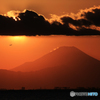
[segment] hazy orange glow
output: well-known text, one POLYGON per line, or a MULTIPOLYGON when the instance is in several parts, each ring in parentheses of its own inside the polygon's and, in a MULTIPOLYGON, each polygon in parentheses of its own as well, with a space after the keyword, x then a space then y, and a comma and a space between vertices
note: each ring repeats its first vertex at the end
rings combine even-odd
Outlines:
POLYGON ((26 37, 26 36, 10 36, 9 38, 13 40, 14 40, 21 41, 19 40, 24 41, 26 37))
MULTIPOLYGON (((18 44, 17 45, 21 44, 25 45, 25 44, 27 40, 26 36, 9 36, 8 38, 10 42, 10 44, 18 44)), ((13 45, 13 46, 14 46, 15 45, 13 45)))
POLYGON ((21 0, 23 1, 19 0, 13 1, 14 0, 9 0, 9 2, 5 0, 4 0, 0 2, 0 12, 1 14, 5 14, 7 12, 11 10, 16 10, 23 11, 25 9, 35 10, 37 12, 41 14, 42 14, 48 18, 50 18, 50 14, 63 15, 61 14, 72 13, 70 12, 76 13, 81 9, 89 8, 90 7, 96 5, 96 6, 100 4, 100 1, 98 0, 87 0, 89 1, 85 0, 75 0, 71 1, 67 0, 56 0, 58 1, 54 0, 56 1, 52 0, 47 0, 49 1, 45 0, 40 1, 34 0, 23 0, 25 1, 21 0), (51 8, 56 8, 54 9, 51 8))
POLYGON ((0 69, 4 68, 8 69, 13 68, 22 64, 26 62, 28 62, 33 61, 50 52, 51 51, 56 50, 58 47, 63 46, 74 46, 78 48, 91 56, 99 60, 100 60, 100 42, 100 36, 78 36, 80 37, 74 36, 34 36, 29 37, 27 36, 0 36, 0 65, 0 69))
MULTIPOLYGON (((54 89, 54 87, 62 87, 66 89, 70 87, 72 88, 79 87, 89 87, 96 86, 94 87, 100 86, 100 82, 99 78, 100 74, 100 31, 100 25, 99 21, 100 11, 100 0, 0 0, 0 23, 1 27, 0 32, 0 83, 0 89, 19 89, 22 87, 26 89, 32 89, 33 91, 36 89, 40 90, 45 89, 54 89), (59 34, 65 34, 63 35, 57 35, 59 34), (57 21, 54 23, 52 22, 57 21)), ((41 97, 45 98, 40 94, 39 96, 34 94, 30 97, 41 97)), ((19 98, 23 97, 25 99, 26 95, 20 94, 19 98)), ((16 97, 18 93, 14 92, 16 96, 11 95, 11 98, 16 97)), ((7 96, 1 95, 6 98, 10 96, 8 92, 7 96)), ((62 93, 61 92, 61 96, 66 97, 62 93)), ((47 95, 51 97, 51 94, 47 95)), ((55 96, 59 93, 57 92, 55 96)), ((0 98, 4 99, 1 96, 0 98)))

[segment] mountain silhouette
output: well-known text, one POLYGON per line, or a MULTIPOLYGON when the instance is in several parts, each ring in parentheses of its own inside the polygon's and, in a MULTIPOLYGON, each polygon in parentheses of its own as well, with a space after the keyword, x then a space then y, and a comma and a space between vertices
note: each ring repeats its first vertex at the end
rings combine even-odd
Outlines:
POLYGON ((15 68, 11 69, 12 71, 16 71, 27 72, 34 71, 50 67, 60 66, 64 66, 69 67, 74 65, 76 67, 80 67, 84 65, 84 66, 88 66, 88 68, 94 65, 94 66, 98 65, 98 64, 100 61, 97 60, 91 57, 75 47, 69 47, 64 46, 60 47, 58 49, 54 50, 51 52, 36 60, 32 62, 27 62, 15 68))
POLYGON ((0 80, 1 80, 0 84, 0 88, 5 88, 9 89, 13 88, 18 89, 24 86, 27 89, 39 89, 41 86, 41 88, 52 89, 55 87, 68 87, 72 88, 83 87, 99 87, 100 89, 100 61, 97 60, 91 57, 80 50, 74 47, 68 47, 62 46, 64 47, 59 47, 59 48, 45 55, 39 59, 38 59, 35 61, 24 64, 20 66, 22 68, 16 67, 13 71, 5 70, 0 70, 0 80), (25 64, 25 68, 24 70, 24 66, 25 64), (36 65, 38 66, 35 66, 36 65))

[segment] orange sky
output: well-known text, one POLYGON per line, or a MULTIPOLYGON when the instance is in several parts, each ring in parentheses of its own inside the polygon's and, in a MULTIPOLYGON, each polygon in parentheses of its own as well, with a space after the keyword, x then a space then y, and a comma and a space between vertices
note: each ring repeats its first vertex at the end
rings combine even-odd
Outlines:
POLYGON ((52 50, 57 47, 64 46, 74 46, 78 48, 91 56, 96 58, 96 59, 100 60, 100 36, 78 36, 80 37, 74 36, 42 36, 30 37, 24 36, 18 37, 4 36, 0 36, 0 69, 8 69, 13 68, 26 62, 33 61, 38 58, 48 53, 52 50), (12 44, 12 46, 9 45, 12 44))
MULTIPOLYGON (((72 36, 42 36, 32 37, 33 36, 28 37, 26 36, 20 37, 1 36, 0 37, 0 69, 5 68, 9 69, 12 68, 29 61, 32 61, 42 56, 47 53, 48 53, 55 48, 61 46, 74 46, 78 48, 86 53, 99 60, 100 60, 100 36, 78 36, 80 37, 72 36), (12 44, 12 46, 9 45, 12 44)), ((35 0, 2 0, 0 3, 0 14, 4 14, 12 10, 23 11, 24 9, 28 9, 36 11, 39 14, 43 14, 45 17, 50 18, 50 14, 62 15, 73 12, 74 13, 76 13, 83 9, 89 8, 95 5, 97 6, 100 5, 100 1, 98 0, 37 0, 39 1, 35 0)))
POLYGON ((50 18, 50 14, 54 14, 61 15, 67 13, 71 13, 71 12, 75 13, 79 12, 80 8, 81 9, 89 8, 95 5, 97 6, 100 5, 100 1, 98 0, 37 0, 39 1, 35 0, 8 0, 10 1, 6 0, 2 0, 1 2, 0 0, 0 13, 3 14, 4 14, 11 10, 18 10, 23 11, 24 9, 28 9, 33 10, 39 13, 39 14, 43 14, 45 17, 50 18))

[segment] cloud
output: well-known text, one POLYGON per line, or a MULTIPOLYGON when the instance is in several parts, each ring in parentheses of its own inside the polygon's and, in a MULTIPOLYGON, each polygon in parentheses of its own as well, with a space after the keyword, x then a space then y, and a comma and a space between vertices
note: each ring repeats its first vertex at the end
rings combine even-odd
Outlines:
POLYGON ((61 16, 53 15, 50 16, 53 17, 49 20, 51 23, 55 20, 63 24, 69 24, 69 23, 75 27, 76 26, 75 30, 76 29, 79 29, 80 27, 80 29, 85 26, 86 27, 90 27, 88 28, 93 29, 92 27, 94 24, 95 28, 96 26, 99 27, 94 29, 96 30, 97 28, 97 31, 100 26, 100 6, 96 7, 95 5, 94 7, 92 7, 88 9, 80 10, 81 11, 76 14, 72 13, 70 15, 66 14, 61 16))
POLYGON ((69 16, 68 14, 60 16, 54 15, 52 13, 51 18, 51 19, 44 18, 46 17, 42 15, 37 13, 37 12, 30 10, 24 10, 23 12, 17 11, 10 11, 5 15, 0 15, 0 26, 1 30, 0 31, 0 35, 25 35, 29 36, 44 35, 74 35, 78 36, 85 35, 100 35, 100 6, 96 7, 95 6, 88 9, 80 10, 77 14, 71 13, 69 16))

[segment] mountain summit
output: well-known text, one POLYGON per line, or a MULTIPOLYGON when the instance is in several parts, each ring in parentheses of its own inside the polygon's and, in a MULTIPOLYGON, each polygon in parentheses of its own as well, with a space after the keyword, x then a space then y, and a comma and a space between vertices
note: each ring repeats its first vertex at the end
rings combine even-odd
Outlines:
POLYGON ((83 67, 88 66, 88 68, 89 68, 94 65, 94 66, 98 65, 98 64, 100 61, 97 60, 91 57, 75 47, 71 46, 73 47, 61 46, 63 47, 60 47, 56 49, 55 49, 51 52, 34 61, 32 62, 28 62, 21 65, 17 67, 12 69, 12 71, 19 71, 24 72, 37 71, 42 69, 51 67, 62 66, 62 67, 64 66, 69 67, 73 66, 73 68, 76 67, 80 67, 84 65, 85 66, 83 67))
POLYGON ((0 88, 3 87, 7 88, 8 89, 15 88, 17 89, 23 86, 27 89, 39 89, 40 87, 48 89, 52 89, 55 87, 68 87, 72 88, 83 87, 99 87, 100 89, 100 61, 97 60, 91 57, 80 50, 74 47, 66 47, 62 46, 64 47, 60 47, 57 49, 55 49, 51 52, 36 60, 35 61, 26 63, 11 70, 13 70, 14 71, 10 71, 0 70, 0 80, 2 80, 0 83, 0 88), (19 72, 14 72, 16 71, 21 71, 19 72))

